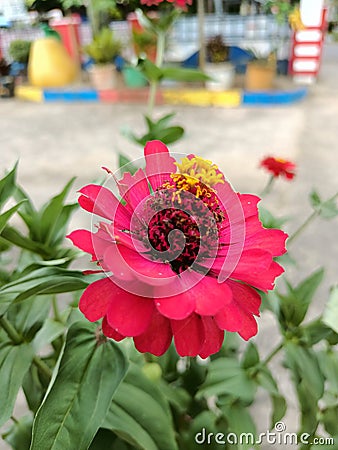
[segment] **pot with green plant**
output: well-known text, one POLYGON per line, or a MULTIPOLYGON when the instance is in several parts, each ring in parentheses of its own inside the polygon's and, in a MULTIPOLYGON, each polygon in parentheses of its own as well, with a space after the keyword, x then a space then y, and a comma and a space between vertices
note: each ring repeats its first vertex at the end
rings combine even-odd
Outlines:
POLYGON ((247 64, 245 79, 245 89, 252 91, 258 91, 271 90, 273 87, 276 75, 277 64, 276 53, 273 51, 266 55, 261 55, 256 52, 252 51, 254 59, 247 64))
POLYGON ((31 45, 31 41, 18 39, 11 41, 9 48, 9 56, 12 58, 13 62, 11 66, 11 71, 14 76, 23 78, 25 81, 27 78, 27 68, 29 57, 31 45))
POLYGON ((216 35, 209 38, 206 45, 207 62, 205 68, 205 73, 212 79, 205 83, 208 90, 220 91, 230 89, 233 85, 235 73, 234 67, 228 60, 229 48, 224 41, 222 35, 216 35))
POLYGON ((89 70, 89 74, 91 82, 96 89, 101 90, 105 90, 115 88, 117 85, 117 74, 115 66, 113 62, 114 58, 120 54, 122 49, 122 45, 120 41, 116 39, 112 31, 108 28, 103 28, 93 39, 93 41, 88 45, 84 47, 84 50, 94 62, 93 66, 89 70))
POLYGON ((139 31, 133 30, 132 33, 132 37, 134 50, 136 55, 143 57, 143 56, 147 57, 150 61, 155 62, 156 58, 156 54, 157 38, 155 34, 148 30, 143 30, 139 31))

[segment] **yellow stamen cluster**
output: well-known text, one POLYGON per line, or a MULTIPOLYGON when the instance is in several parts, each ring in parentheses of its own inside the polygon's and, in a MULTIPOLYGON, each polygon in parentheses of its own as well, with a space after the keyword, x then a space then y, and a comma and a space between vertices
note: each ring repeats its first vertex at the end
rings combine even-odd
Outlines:
POLYGON ((218 167, 210 161, 200 157, 195 157, 189 159, 188 157, 184 157, 180 163, 175 163, 177 166, 181 174, 191 178, 196 179, 209 186, 213 186, 219 183, 224 183, 224 178, 223 174, 219 172, 218 167))

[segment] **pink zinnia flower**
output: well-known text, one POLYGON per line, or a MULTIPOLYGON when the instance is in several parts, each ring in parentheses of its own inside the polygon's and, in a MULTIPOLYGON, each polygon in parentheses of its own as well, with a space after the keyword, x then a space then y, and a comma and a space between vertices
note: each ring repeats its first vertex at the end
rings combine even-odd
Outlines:
POLYGON ((158 141, 151 141, 145 147, 146 170, 139 169, 133 176, 127 173, 117 183, 121 201, 106 187, 91 184, 81 189, 79 203, 86 210, 107 219, 99 223, 97 233, 77 229, 68 236, 76 246, 89 253, 107 276, 89 285, 82 295, 78 306, 89 321, 96 321, 102 318, 102 331, 106 336, 118 341, 131 336, 138 351, 161 355, 167 350, 173 338, 178 353, 182 356, 200 356, 204 358, 220 350, 226 330, 239 333, 246 341, 258 332, 255 316, 259 316, 260 296, 256 289, 266 291, 274 288, 274 279, 284 271, 273 258, 284 253, 286 234, 279 230, 264 229, 258 217, 257 205, 259 198, 253 195, 235 193, 218 168, 208 161, 191 154, 178 163, 171 157, 165 145, 158 141))
POLYGON ((264 168, 269 172, 275 177, 283 176, 290 180, 294 178, 295 174, 296 165, 292 162, 284 159, 272 157, 266 157, 261 161, 260 166, 264 168))

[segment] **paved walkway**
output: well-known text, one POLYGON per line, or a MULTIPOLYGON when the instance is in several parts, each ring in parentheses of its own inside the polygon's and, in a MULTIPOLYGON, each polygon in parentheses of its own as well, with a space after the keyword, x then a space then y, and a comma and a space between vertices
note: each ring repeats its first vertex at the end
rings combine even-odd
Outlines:
MULTIPOLYGON (((328 44, 326 48, 321 76, 317 85, 311 87, 309 97, 301 103, 285 107, 243 108, 233 109, 162 106, 157 111, 158 116, 177 109, 177 121, 186 128, 185 138, 171 148, 179 152, 189 153, 195 152, 216 162, 238 191, 258 193, 263 187, 268 177, 258 167, 259 160, 268 153, 292 159, 298 164, 297 178, 291 183, 280 181, 275 192, 264 200, 264 205, 279 215, 294 215, 295 219, 287 225, 287 230, 294 230, 311 211, 308 201, 308 193, 314 187, 324 196, 330 196, 337 191, 338 141, 338 48, 337 44, 328 44)), ((10 167, 19 158, 19 181, 38 205, 57 192, 71 176, 77 175, 76 188, 102 176, 101 166, 116 168, 118 152, 123 152, 131 158, 142 156, 142 150, 123 138, 120 133, 120 128, 127 125, 137 132, 143 131, 142 114, 146 109, 140 105, 70 104, 42 104, 26 103, 15 100, 0 100, 0 147, 1 151, 0 172, 10 167)), ((316 302, 311 311, 312 315, 321 310, 327 298, 329 286, 336 282, 336 267, 338 244, 336 237, 337 220, 329 222, 317 221, 294 245, 293 251, 298 254, 298 267, 288 269, 289 279, 298 279, 322 265, 327 265, 325 282, 316 298, 316 302)), ((267 313, 260 321, 260 332, 258 338, 263 353, 267 353, 277 338, 276 325, 267 313)), ((260 429, 264 431, 267 426, 267 400, 264 396, 254 408, 260 429)), ((278 367, 281 388, 288 396, 293 406, 295 402, 287 377, 278 367)), ((294 431, 298 419, 292 406, 286 417, 287 431, 294 431)), ((79 213, 73 220, 72 227, 83 226, 87 218, 79 213)), ((76 199, 75 188, 71 197, 76 199)))

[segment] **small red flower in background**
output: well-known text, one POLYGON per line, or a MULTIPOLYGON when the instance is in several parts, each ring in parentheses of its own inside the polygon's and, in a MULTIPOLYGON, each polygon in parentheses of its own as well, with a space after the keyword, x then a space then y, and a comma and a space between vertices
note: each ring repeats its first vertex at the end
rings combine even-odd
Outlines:
POLYGON ((290 180, 294 178, 295 174, 296 165, 292 162, 284 159, 272 157, 267 157, 261 161, 260 166, 264 168, 271 173, 272 173, 274 177, 284 176, 286 178, 290 180))
POLYGON ((158 6, 162 3, 166 1, 169 3, 174 3, 174 6, 183 10, 186 10, 188 5, 192 5, 192 0, 141 0, 141 4, 149 7, 152 6, 158 6))
POLYGON ((98 231, 76 230, 68 236, 76 246, 92 255, 92 260, 108 275, 86 287, 78 306, 89 321, 96 321, 102 318, 102 331, 106 336, 119 341, 127 337, 133 337, 136 348, 141 352, 148 352, 159 356, 167 350, 173 338, 178 353, 182 356, 200 356, 204 358, 220 350, 224 337, 224 330, 238 333, 246 340, 257 333, 257 324, 254 316, 259 316, 260 296, 256 289, 265 291, 273 289, 275 280, 284 270, 273 258, 285 252, 286 234, 276 229, 265 229, 259 220, 257 206, 260 199, 253 195, 235 193, 215 164, 191 154, 178 163, 170 155, 165 145, 159 141, 151 141, 145 147, 146 168, 137 171, 133 176, 126 172, 117 184, 123 203, 106 186, 88 185, 81 189, 79 203, 86 210, 107 219, 98 224, 98 231))

